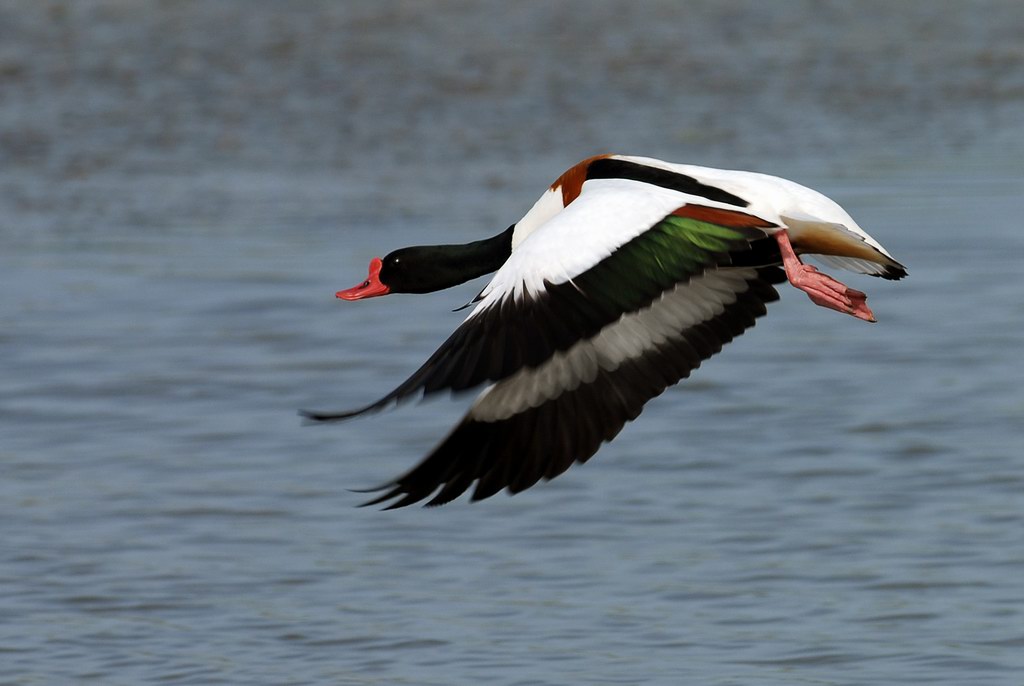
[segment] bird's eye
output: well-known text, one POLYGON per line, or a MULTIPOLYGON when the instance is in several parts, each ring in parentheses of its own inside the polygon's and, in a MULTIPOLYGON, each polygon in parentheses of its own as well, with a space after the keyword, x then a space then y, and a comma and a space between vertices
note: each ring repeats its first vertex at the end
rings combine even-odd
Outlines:
POLYGON ((370 285, 370 281, 368 280, 366 280, 362 285, 362 287, 367 287, 370 285))

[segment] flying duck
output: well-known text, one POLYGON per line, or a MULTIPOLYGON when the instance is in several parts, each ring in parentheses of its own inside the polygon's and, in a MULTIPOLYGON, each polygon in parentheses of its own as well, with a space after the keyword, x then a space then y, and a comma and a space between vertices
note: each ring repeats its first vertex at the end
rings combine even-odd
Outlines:
POLYGON ((558 177, 522 219, 495 237, 466 244, 406 247, 371 261, 368 276, 360 285, 336 293, 339 299, 356 300, 393 293, 425 293, 448 288, 488 273, 497 272, 471 304, 475 306, 459 327, 413 375, 377 402, 348 412, 301 412, 312 421, 341 420, 387 407, 404 399, 483 386, 463 420, 412 470, 370 492, 384 491, 365 505, 388 503, 388 510, 428 499, 427 506, 447 503, 474 486, 472 500, 487 498, 504 489, 514 494, 562 473, 575 462, 584 462, 640 413, 645 403, 682 379, 766 313, 766 303, 779 299, 774 285, 787 280, 817 304, 866 321, 876 321, 864 295, 801 261, 800 254, 811 254, 833 266, 896 281, 907 270, 830 198, 794 182, 763 174, 676 164, 643 157, 603 155, 583 160, 558 177))

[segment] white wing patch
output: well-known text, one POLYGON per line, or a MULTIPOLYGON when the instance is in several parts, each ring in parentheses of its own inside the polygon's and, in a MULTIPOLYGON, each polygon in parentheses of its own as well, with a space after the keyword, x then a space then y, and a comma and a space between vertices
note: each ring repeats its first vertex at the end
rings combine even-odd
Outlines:
POLYGON ((650 228, 674 210, 687 203, 702 200, 682 193, 629 180, 608 179, 586 181, 579 197, 541 226, 535 228, 515 250, 481 293, 481 301, 467 319, 498 303, 506 296, 521 297, 525 294, 537 295, 543 292, 545 280, 558 285, 567 282, 611 255, 617 248, 650 228))

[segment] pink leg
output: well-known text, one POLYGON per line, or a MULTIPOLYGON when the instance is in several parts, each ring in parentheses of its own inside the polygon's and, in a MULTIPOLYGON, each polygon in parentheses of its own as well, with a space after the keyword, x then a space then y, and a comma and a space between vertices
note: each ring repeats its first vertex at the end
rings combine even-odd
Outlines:
POLYGON ((875 322, 875 317, 866 304, 866 296, 863 292, 850 288, 813 267, 802 263, 794 252, 787 231, 783 229, 773 234, 780 249, 787 278, 793 286, 805 292, 815 304, 842 312, 866 321, 875 322))

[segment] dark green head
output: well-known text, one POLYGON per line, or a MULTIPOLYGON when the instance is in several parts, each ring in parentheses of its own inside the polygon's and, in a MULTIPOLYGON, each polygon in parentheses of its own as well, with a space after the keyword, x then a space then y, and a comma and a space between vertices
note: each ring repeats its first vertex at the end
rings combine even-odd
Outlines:
POLYGON ((514 227, 492 238, 461 245, 412 246, 395 250, 382 259, 374 258, 370 264, 368 277, 364 282, 352 288, 337 292, 336 297, 347 300, 355 300, 395 293, 427 293, 451 287, 496 270, 502 265, 511 253, 511 240, 514 227))

